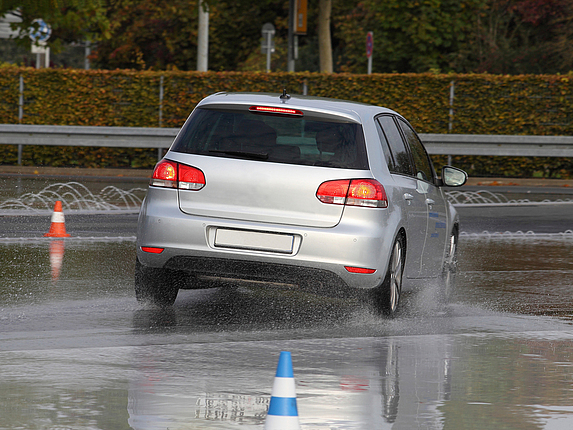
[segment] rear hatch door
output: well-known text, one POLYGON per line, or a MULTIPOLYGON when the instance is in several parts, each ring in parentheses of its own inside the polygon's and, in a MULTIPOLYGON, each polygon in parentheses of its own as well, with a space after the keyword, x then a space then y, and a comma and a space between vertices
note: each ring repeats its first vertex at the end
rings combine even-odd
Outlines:
MULTIPOLYGON (((298 107, 287 110, 295 114, 253 112, 254 107, 250 103, 245 105, 211 105, 195 109, 176 139, 166 158, 201 169, 205 176, 205 187, 198 191, 179 190, 179 204, 182 212, 191 215, 247 221, 315 227, 332 227, 340 222, 344 205, 325 204, 318 200, 316 193, 321 183, 330 180, 370 177, 362 127, 356 120, 340 114, 328 114, 298 107)), ((285 111, 284 105, 264 106, 264 108, 285 111)))
MULTIPOLYGON (((320 184, 328 180, 353 178, 358 172, 348 170, 274 163, 214 157, 179 155, 177 161, 196 167, 203 171, 206 181, 205 187, 199 191, 179 190, 179 204, 182 212, 191 215, 246 221, 314 227, 333 227, 339 223, 344 209, 344 205, 324 204, 317 199, 316 193, 320 184)), ((365 176, 369 172, 361 172, 360 176, 365 176)))

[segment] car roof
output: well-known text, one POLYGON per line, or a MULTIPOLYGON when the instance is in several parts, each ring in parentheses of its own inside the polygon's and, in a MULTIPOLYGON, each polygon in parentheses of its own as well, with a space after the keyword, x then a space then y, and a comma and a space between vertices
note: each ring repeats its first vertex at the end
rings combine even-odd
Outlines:
POLYGON ((202 100, 197 107, 214 104, 227 105, 252 105, 259 104, 272 107, 287 107, 295 109, 299 109, 318 113, 342 116, 355 122, 362 123, 364 119, 373 117, 375 115, 386 113, 398 115, 395 111, 382 107, 369 104, 344 100, 322 97, 297 95, 293 95, 286 99, 281 99, 278 93, 220 92, 209 96, 202 100))

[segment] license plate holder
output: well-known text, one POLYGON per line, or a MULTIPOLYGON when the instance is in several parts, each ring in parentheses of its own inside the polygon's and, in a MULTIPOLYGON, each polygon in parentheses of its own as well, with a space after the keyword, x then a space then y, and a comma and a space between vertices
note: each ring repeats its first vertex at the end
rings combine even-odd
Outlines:
POLYGON ((294 235, 286 234, 252 231, 248 230, 217 228, 214 243, 215 247, 271 252, 287 254, 292 254, 294 245, 294 235))

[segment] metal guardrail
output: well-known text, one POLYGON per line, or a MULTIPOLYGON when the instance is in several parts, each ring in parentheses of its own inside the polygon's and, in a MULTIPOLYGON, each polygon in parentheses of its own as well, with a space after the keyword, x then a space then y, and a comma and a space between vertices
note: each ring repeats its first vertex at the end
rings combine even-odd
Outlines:
MULTIPOLYGON (((112 147, 157 148, 159 157, 163 149, 169 148, 179 129, 175 128, 113 127, 32 125, 0 124, 0 144, 27 145, 79 146, 112 147)), ((573 157, 573 136, 532 136, 510 135, 473 135, 451 134, 419 134, 430 154, 453 155, 521 156, 568 157, 573 157)))
POLYGON ((546 136, 502 135, 473 135, 451 134, 419 134, 429 154, 454 155, 475 155, 498 156, 532 156, 555 157, 573 157, 573 136, 546 136))
POLYGON ((147 148, 169 148, 179 129, 175 128, 118 127, 76 126, 24 125, 12 124, 0 124, 0 144, 68 146, 120 147, 147 148))

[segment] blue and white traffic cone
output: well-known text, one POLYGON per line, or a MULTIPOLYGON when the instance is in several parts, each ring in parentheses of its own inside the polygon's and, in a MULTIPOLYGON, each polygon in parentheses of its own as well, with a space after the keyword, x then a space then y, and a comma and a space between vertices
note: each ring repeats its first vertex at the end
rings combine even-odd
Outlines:
POLYGON ((300 430, 300 425, 299 423, 292 363, 290 352, 282 351, 280 355, 275 377, 272 389, 270 402, 264 428, 266 430, 300 430))

